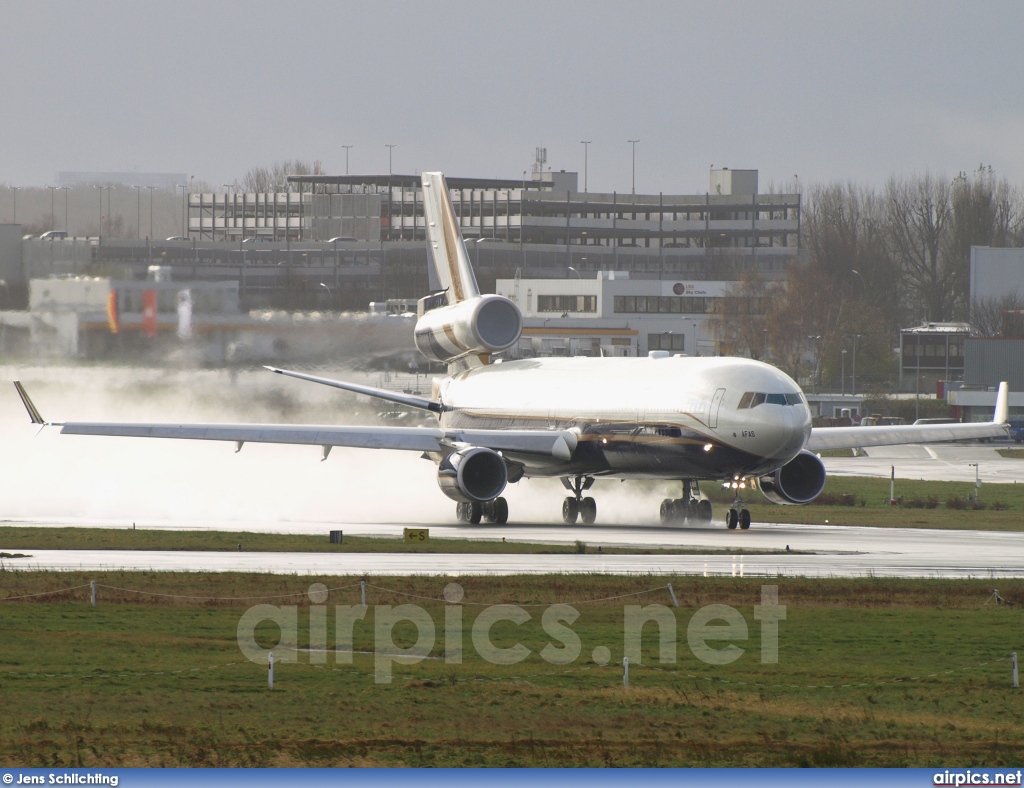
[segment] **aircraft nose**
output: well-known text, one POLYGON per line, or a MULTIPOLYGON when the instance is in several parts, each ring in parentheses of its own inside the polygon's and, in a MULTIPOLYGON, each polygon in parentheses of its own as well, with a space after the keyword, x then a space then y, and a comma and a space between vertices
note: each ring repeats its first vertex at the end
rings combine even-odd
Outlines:
POLYGON ((780 444, 775 456, 781 459, 794 457, 802 450, 809 434, 809 417, 806 408, 800 406, 784 408, 784 424, 780 444))

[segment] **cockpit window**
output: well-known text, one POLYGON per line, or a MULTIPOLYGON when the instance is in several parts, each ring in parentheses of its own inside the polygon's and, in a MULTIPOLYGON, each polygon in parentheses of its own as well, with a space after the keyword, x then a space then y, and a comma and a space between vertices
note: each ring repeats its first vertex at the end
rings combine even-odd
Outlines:
POLYGON ((806 401, 801 393, 797 393, 783 394, 779 393, 745 392, 742 396, 738 405, 738 409, 744 409, 753 408, 765 403, 779 405, 794 405, 805 404, 806 401))

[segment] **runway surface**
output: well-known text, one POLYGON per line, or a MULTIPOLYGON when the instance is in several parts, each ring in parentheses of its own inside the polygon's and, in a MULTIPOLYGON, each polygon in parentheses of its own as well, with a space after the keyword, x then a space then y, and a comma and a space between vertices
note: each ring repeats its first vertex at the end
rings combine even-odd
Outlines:
MULTIPOLYGON (((475 526, 426 524, 432 537, 488 538, 554 544, 587 543, 588 554, 512 555, 245 552, 241 552, 20 550, 30 558, 2 560, 5 569, 208 571, 243 571, 321 575, 441 575, 600 572, 616 574, 690 574, 764 576, 858 577, 875 576, 974 578, 1024 577, 1024 533, 773 524, 757 524, 749 532, 729 531, 719 525, 679 528, 656 526, 559 526, 537 525, 475 526), (598 546, 669 547, 685 549, 729 549, 739 551, 737 555, 602 555, 595 552, 598 546), (802 554, 747 555, 745 550, 782 550, 787 547, 802 554)), ((292 523, 267 529, 252 523, 206 523, 203 527, 221 530, 285 530, 295 533, 323 533, 340 526, 346 534, 401 537, 403 524, 354 524, 292 523)))

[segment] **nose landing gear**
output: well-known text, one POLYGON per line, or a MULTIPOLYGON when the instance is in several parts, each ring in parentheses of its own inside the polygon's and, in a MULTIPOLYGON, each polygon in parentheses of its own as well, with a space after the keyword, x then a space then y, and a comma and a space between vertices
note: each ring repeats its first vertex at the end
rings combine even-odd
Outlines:
POLYGON ((582 493, 592 487, 595 481, 593 477, 577 476, 572 478, 564 477, 560 480, 564 487, 574 495, 564 498, 562 509, 562 520, 567 524, 575 524, 578 518, 585 524, 592 524, 596 522, 597 512, 596 500, 591 497, 583 497, 582 493))

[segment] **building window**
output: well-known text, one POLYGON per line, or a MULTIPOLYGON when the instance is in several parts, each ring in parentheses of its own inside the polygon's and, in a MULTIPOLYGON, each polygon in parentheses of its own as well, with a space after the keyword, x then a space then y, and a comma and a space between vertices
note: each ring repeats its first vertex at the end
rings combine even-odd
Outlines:
POLYGON ((573 313, 578 312, 596 312, 597 296, 555 295, 537 295, 537 312, 546 312, 573 313))
POLYGON ((672 333, 659 333, 655 334, 648 334, 648 350, 659 350, 681 352, 685 352, 685 335, 672 333))
MULTIPOLYGON (((621 313, 700 314, 715 314, 718 310, 720 299, 715 297, 703 297, 685 296, 681 297, 635 296, 615 296, 613 300, 613 312, 621 313)), ((741 314, 759 314, 763 306, 760 299, 744 299, 750 302, 741 309, 741 314)))

